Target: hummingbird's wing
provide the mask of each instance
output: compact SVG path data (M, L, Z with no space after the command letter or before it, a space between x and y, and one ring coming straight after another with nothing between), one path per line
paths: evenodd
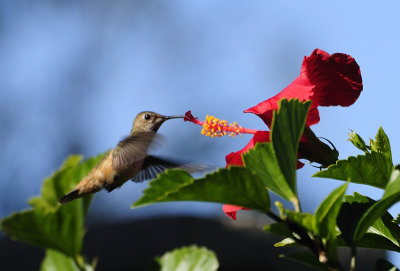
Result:
M186 163L158 157L153 155L148 155L144 160L142 168L138 174L131 180L134 182L143 182L144 180L148 180L156 178L158 174L170 168L180 168L190 173L207 170L211 168L210 166L202 164L192 163Z
M118 143L118 145L114 148L113 152L112 167L117 170L125 168L135 162L144 159L146 156L147 151L152 142L158 140L155 140L156 132L136 132L130 135Z

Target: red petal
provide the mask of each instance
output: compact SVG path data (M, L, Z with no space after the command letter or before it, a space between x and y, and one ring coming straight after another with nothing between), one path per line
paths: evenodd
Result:
M236 212L240 210L250 210L250 209L238 206L228 204L224 204L226 205L223 205L223 211L230 217L234 220L236 220Z
M204 124L196 118L191 114L191 111L187 111L185 114L184 119L184 121L189 121L199 125L200 125Z
M354 58L348 55L339 53L331 55L317 48L309 57L305 57L302 66L300 75L288 86L275 96L255 106L244 111L256 114L270 127L272 120L272 111L278 109L278 101L284 98L290 99L297 98L302 101L311 100L312 104L307 119L307 125L312 125L319 122L319 114L317 106L328 106L335 105L348 106L354 103L360 95L363 87L360 69Z
M243 166L243 160L242 162L241 152L239 151L237 152L232 152L225 157L227 165L232 165Z
M258 142L269 142L270 140L270 132L266 131L259 131L255 133L253 137L247 145L242 149L236 152L233 152L229 154L225 157L226 159L227 166L230 165L234 165L243 166L243 162L242 159L241 154L246 152L250 149L254 148L255 144Z
M311 84L315 85L313 100L319 105L324 106L332 106L336 105L345 106L350 106L357 100L363 88L360 69L354 58L347 54L337 53L330 55L322 50L316 49L310 56L303 61L302 73L306 73Z
M225 157L227 163L226 167L234 165L239 166L243 166L242 154L246 152L250 149L254 148L257 142L263 143L264 142L269 142L270 140L270 132L266 131L260 131L255 134L248 144L242 149L236 152L232 152ZM297 161L297 169L299 169L303 167L304 163Z
M304 163L303 163L298 160L297 159L297 164L296 169L299 169L303 167L304 165Z

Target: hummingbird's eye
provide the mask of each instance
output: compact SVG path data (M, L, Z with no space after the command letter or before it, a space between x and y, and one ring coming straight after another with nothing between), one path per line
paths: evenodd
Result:
M150 118L150 115L148 114L147 114L143 117L147 120L151 119Z

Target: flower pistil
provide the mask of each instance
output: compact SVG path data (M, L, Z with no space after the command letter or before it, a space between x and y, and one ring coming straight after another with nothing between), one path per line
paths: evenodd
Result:
M192 122L203 127L201 134L212 137L212 138L217 137L221 137L227 135L235 137L244 133L250 134L254 134L259 131L257 130L244 128L240 126L237 122L229 123L225 120L221 120L211 115L207 115L204 122L199 120L192 115L191 111L187 111L183 120Z

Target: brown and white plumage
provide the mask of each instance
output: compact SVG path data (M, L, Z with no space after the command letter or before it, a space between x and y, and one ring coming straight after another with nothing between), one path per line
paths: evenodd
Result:
M140 182L146 179L154 178L159 173L168 168L180 167L183 164L147 154L149 147L155 142L159 142L157 132L162 123L168 119L179 118L183 118L179 116L168 117L150 111L146 111L138 114L135 119L133 125L130 135L118 143L116 147L107 153L105 157L91 170L89 174L80 181L71 192L62 197L58 203L65 203L88 194L94 193L106 188L109 192L122 185L127 181L131 179L136 182ZM191 171L190 165L186 168Z

